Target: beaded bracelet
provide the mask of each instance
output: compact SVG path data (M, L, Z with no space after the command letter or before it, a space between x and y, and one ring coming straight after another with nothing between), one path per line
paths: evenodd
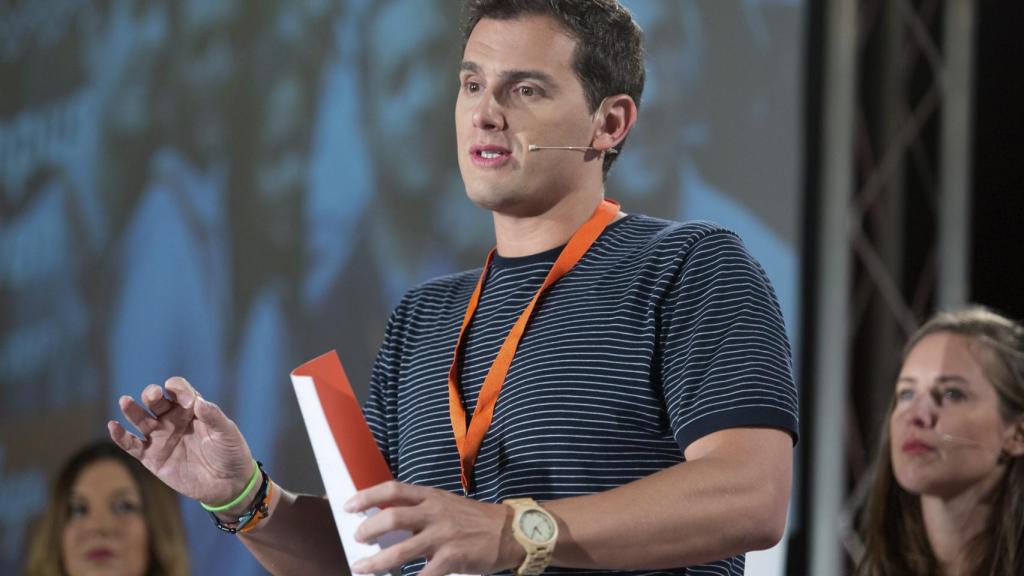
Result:
M241 518L239 522L238 533L246 533L253 529L265 518L269 515L269 507L273 491L273 484L268 482L266 493L260 504L257 508L255 514L243 522Z
M254 474L254 478L262 476L262 480L259 488L249 508L234 522L225 523L212 511L206 507L214 521L217 528L225 532L233 534L240 533L245 533L251 530L262 520L269 515L269 506L272 494L272 486L269 477L263 469L261 462L256 461L256 470ZM242 496L249 492L252 482L243 493Z

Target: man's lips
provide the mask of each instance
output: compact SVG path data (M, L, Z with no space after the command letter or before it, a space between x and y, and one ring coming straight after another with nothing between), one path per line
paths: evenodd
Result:
M934 447L929 444L917 439L909 439L902 444L901 448L902 452L909 454L921 454L934 451Z
M492 145L475 145L470 148L470 156L474 164L481 167L490 168L500 167L509 161L511 157L511 150L502 146Z

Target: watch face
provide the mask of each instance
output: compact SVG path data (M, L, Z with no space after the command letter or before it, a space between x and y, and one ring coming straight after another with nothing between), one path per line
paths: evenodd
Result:
M520 516L519 526L522 533L531 540L538 543L542 543L551 540L555 533L555 525L549 516L542 512L535 510L527 510Z

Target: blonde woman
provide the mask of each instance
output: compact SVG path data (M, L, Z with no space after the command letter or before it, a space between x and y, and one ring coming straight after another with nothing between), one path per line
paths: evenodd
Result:
M53 484L50 503L29 550L26 575L31 576L87 576L105 574L117 574L127 576L185 576L189 573L183 526L176 495L135 460L108 440L88 445L72 456Z

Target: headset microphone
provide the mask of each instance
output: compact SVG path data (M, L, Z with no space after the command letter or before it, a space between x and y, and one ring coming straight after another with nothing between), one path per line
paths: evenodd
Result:
M531 143L528 147L528 151L557 150L582 151L585 152L589 151L602 152L591 146L539 146ZM612 155L618 154L618 149L611 148L604 151L606 153Z
M958 444L966 446L978 446L981 444L973 440L957 436L952 435L947 433L940 434L940 440L945 443L952 444Z
M980 442L967 438L957 436L946 433L941 433L940 438L941 442L952 448L967 448L979 450L998 457L1003 454L999 451L995 450ZM943 456L945 455L940 451Z

